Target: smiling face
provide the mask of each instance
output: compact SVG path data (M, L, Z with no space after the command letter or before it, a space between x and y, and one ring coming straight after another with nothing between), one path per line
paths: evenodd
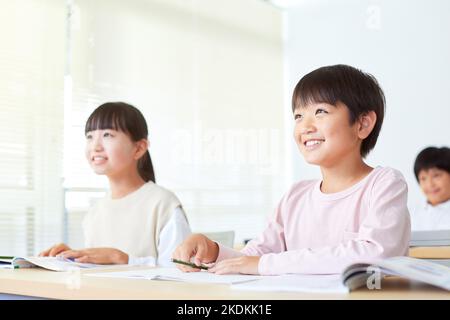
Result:
M97 130L86 132L86 143L85 154L89 164L95 173L110 176L116 176L119 174L128 172L130 170L137 170L137 148L136 144L132 142L129 136L123 132L110 129L103 130Z
M303 107L298 107L294 112L295 125L294 136L300 151L308 163L318 165L324 167L332 167L350 155L360 157L360 148L362 140L359 134L359 122L357 121L351 126L348 108L343 104L338 102L336 106L325 103L316 103Z
M447 171L436 168L431 168L426 170L421 170L418 175L419 184L422 190L427 198L428 202L433 206L444 202L450 199L450 175Z

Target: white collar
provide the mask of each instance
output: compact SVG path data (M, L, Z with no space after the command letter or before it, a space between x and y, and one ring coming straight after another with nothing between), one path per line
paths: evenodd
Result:
M428 201L426 202L424 207L430 209L437 209L450 210L450 199L446 201L435 206L432 206Z

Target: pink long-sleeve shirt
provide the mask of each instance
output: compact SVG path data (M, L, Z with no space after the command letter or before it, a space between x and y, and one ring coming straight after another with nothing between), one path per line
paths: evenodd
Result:
M329 194L322 193L320 189L321 180L304 181L294 184L287 194L282 198L263 233L257 238L251 241L240 252L226 247L219 244L219 253L217 261L244 255L261 256L258 267L259 273L263 275L274 275L290 273L319 274L329 274L340 273L348 265L357 262L371 262L388 257L407 255L411 230L409 213L407 207L407 185L400 171L389 168L376 167L369 175L351 187L341 192Z

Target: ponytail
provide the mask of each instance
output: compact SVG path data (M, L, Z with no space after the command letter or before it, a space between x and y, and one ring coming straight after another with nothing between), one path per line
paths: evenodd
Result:
M152 182L156 183L154 171L150 155L148 149L145 154L138 160L138 171L143 180L146 182L152 181Z

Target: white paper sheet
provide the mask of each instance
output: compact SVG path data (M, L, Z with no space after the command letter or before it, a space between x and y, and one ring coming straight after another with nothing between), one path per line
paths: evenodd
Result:
M238 284L234 284L231 288L241 290L269 291L307 292L316 293L334 293L345 294L349 292L349 290L342 282L341 275L283 275L279 276L270 276L256 281Z
M15 257L10 264L0 264L0 269L28 268L39 267L54 271L68 271L76 269L80 269L105 268L113 266L116 267L119 265L104 265L85 263L80 263L59 257Z
M105 277L136 279L163 280L203 283L229 284L244 283L242 282L254 281L263 278L262 276L246 275L232 274L234 275L218 275L204 271L188 273L183 272L176 268L153 268L151 269L114 272L92 273L86 274L86 276Z
M25 265L27 265L26 261L27 262L31 263L37 266L47 269L55 271L67 271L75 269L105 268L105 265L92 264L88 263L80 263L58 257L26 257L25 260L26 260ZM20 265L22 263L16 262Z

